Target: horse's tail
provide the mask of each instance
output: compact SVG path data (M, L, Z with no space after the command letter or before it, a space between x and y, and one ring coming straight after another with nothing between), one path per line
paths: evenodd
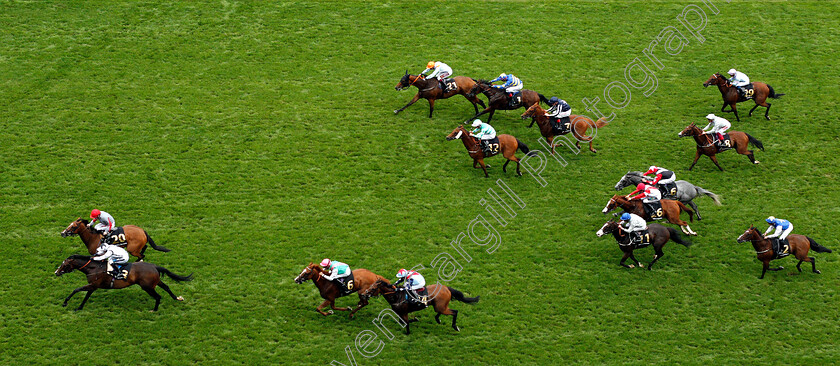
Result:
M809 237L805 237L809 240L810 244L810 248L815 251L821 253L830 253L833 251L819 244L811 238Z
M674 200L676 201L673 202L676 202L680 209L681 210L686 212L689 214L690 222L693 222L693 218L695 213L694 211L683 204L682 202Z
M529 147L524 143L517 138L515 138L518 145L518 149L524 153L529 156L531 155Z
M159 273L163 273L165 274L172 279L179 282L184 281L191 281L192 279L193 273L187 276L182 276L175 274L169 270L163 267L159 266L156 265L155 267Z
M608 121L605 117L601 117L596 121L594 123L596 128L600 128L605 126L610 123Z
M681 244L687 247L691 246L692 242L686 238L682 237L677 230L671 227L667 227L670 237L671 240L679 244Z
M545 103L547 105L549 104L549 100L543 95L539 93L537 93L539 97L541 102Z
M155 243L146 231L144 229L144 233L146 236L147 242L153 249L164 252L170 252L171 250L165 247L156 245Z
M695 186L696 191L700 194L702 194L708 196L713 200L716 205L720 206L722 204L721 203L718 196L712 192L704 189L698 186Z
M764 151L763 143L750 135L746 133L744 134L748 137L749 143L757 147L761 150Z
M773 88L773 87L768 84L766 84L769 90L769 94L768 97L775 99L777 99L786 94L783 93L777 94L776 94L774 89Z
M452 295L452 298L461 302L468 303L474 303L479 301L481 296L477 296L472 298L465 297L465 295L461 292L460 291L453 288L447 286Z

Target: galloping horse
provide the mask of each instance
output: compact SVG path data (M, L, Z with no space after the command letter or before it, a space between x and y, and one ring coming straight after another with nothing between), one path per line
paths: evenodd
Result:
M740 102L737 88L731 85L727 78L726 78L719 73L715 73L703 84L704 88L710 85L717 85L724 101L721 112L734 112L737 121L740 121L736 108L736 104ZM768 84L761 82L753 82L753 92L752 96L756 105L749 111L749 117L759 105L766 107L765 118L770 121L769 110L771 104L766 102L767 97L777 99L786 94L776 94L773 88ZM731 111L724 110L727 105L731 106Z
M598 151L592 147L592 141L595 135L587 137L586 132L591 126L595 128L597 134L597 129L606 126L608 123L604 117L594 122L589 117L578 115L569 115L572 124L571 129L576 140L575 143L577 148L580 149L580 141L589 141L589 151L595 153ZM555 135L552 127L547 116L545 115L545 111L538 103L534 103L521 115L522 119L532 118L532 122L528 127L532 127L535 121L538 125L542 136L545 137L552 150L553 155L555 151L553 143Z
M783 267L769 268L770 261L778 258L772 247L770 239L766 239L752 224L742 235L738 237L737 242L742 243L750 240L756 252L757 259L763 263L762 273L759 279L763 279L767 270L776 271L784 269ZM814 273L820 274L821 272L815 268L815 258L806 256L811 248L820 253L831 253L831 250L819 244L809 237L803 235L793 234L786 237L789 245L788 251L794 255L799 261L796 266L800 273L802 271L800 265L804 262L810 262Z
M686 222L680 219L680 215L683 211L688 213L691 222L693 222L694 211L688 208L679 201L665 199L661 199L660 202L662 209L662 216L669 222L680 226L683 233L691 235L698 235L689 226ZM605 214L619 207L629 213L633 213L643 218L648 222L652 221L651 217L646 213L642 201L638 200L629 200L626 196L614 195L601 212Z
M483 170L486 178L490 176L485 168L490 166L484 163L484 158L490 156L497 155L500 151L507 160L503 166L503 172L506 172L506 167L511 160L517 162L517 166L516 171L518 176L522 176L520 169L520 159L515 156L516 149L518 149L527 155L530 151L527 145L511 135L503 134L497 135L499 144L490 144L498 146L491 146L495 153L488 156L484 152L477 141L469 135L469 132L461 125L446 136L447 140L461 139L470 156L474 159L473 167L477 169L479 163Z
M521 100L512 107L508 101L507 92L503 89L493 87L489 81L485 80L473 80L476 82L470 90L467 96L475 96L478 92L482 92L489 100L487 108L473 116L471 119L477 118L485 113L489 113L488 123L492 120L495 110L513 110L524 107L528 107L541 101L547 104L549 100L543 95L531 90L522 89L519 95Z
M408 104L401 108L393 112L397 114L416 102L421 98L426 99L429 103L430 111L429 118L432 118L435 100L440 99L446 99L458 94L463 95L473 104L476 114L478 110L477 104L480 104L482 108L485 108L485 103L473 95L468 94L475 84L474 79L462 76L456 76L452 78L457 85L456 89L446 92L439 88L439 81L435 79L427 79L422 75L410 75L406 69L406 73L400 80L394 88L398 91L408 88L413 85L419 89L418 92Z
M712 192L695 185L684 180L676 180L677 192L676 198L681 202L688 205L694 210L698 220L702 220L697 205L693 201L693 199L701 195L707 195L713 200L716 205L722 205L717 195ZM617 192L624 188L630 186L635 187L645 179L641 172L637 171L629 171L614 187Z
M412 312L422 310L431 305L434 309L436 313L435 319L438 324L441 324L440 315L452 315L452 326L455 331L461 331L456 323L458 314L457 310L450 309L448 306L452 298L465 303L474 303L479 301L480 297L469 298L465 297L463 293L451 287L435 284L426 286L428 293L435 295L428 299L428 303L425 307L407 300L407 293L399 291L392 285L386 281L382 280L377 280L373 285L362 294L367 297L376 296L381 294L405 323L405 331L407 335L410 334L410 323L418 321L416 317L409 319L407 315Z
M670 240L683 245L689 247L692 243L686 239L682 239L678 232L674 229L653 223L648 226L647 238L654 248L655 252L652 262L649 263L648 270L652 268L653 264L664 255L662 247ZM632 259L639 268L645 267L633 256L634 246L630 241L630 235L623 230L619 230L619 223L611 220L604 224L596 234L599 237L609 233L612 233L620 248L625 253L620 262L620 265L627 268L634 268L633 264L627 266L625 262L628 257Z
M145 230L135 225L127 225L123 227L125 238L125 250L136 257L138 262L143 260L147 242L153 249L164 252L168 252L171 250L161 246L157 246ZM101 235L91 231L88 227L89 221L79 218L71 223L66 229L61 232L61 236L64 237L79 235L91 255L95 254L101 242Z
M155 300L153 311L157 311L162 297L154 290L157 285L163 289L174 299L178 301L184 301L183 297L175 295L166 284L161 281L161 273L165 274L172 279L179 282L192 280L192 274L184 277L173 273L166 268L145 262L132 263L128 274L124 280L114 280L106 271L106 261L93 261L91 256L75 255L70 255L55 272L56 276L78 270L86 275L88 285L77 288L64 300L62 306L66 307L69 300L77 293L83 290L88 292L76 311L82 310L85 304L91 296L92 292L98 289L121 289L137 284Z
M693 123L678 134L679 137L693 136L696 143L696 154L693 162L688 170L691 171L701 155L705 155L709 157L720 170L724 170L719 164L715 156L719 152L718 148L715 144L712 136L708 134L704 134L702 130ZM729 148L734 148L740 155L747 155L751 162L757 164L761 163L755 159L752 150L746 150L749 143L764 151L763 143L746 133L738 131L726 131L730 137L731 145Z
M352 288L349 293L343 294L339 286L334 283L323 278L323 271L319 265L311 263L294 279L295 283L300 284L311 279L320 292L321 297L326 300L316 308L317 312L325 316L333 314L333 310L346 311L350 311L350 307L339 308L335 307L335 299L358 291L360 301L355 308L348 314L351 319L357 311L368 304L367 297L361 295L366 290L377 280L388 282L385 278L365 269L356 269L351 272L354 278L353 283L347 285ZM329 304L332 310L325 312L321 310Z

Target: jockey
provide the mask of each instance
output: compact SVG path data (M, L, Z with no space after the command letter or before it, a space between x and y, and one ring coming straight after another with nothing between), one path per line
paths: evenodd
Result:
M647 204L657 202L661 200L661 193L657 187L643 183L639 183L635 191L631 192L628 196L640 192L642 192L638 195L630 198L630 200L634 200L642 198L642 203Z
M107 272L115 278L120 280L125 278L126 273L121 269L123 265L127 263L129 259L129 253L124 249L114 245L106 244L102 244L97 250L94 257L91 259L98 261L107 259Z
M655 166L650 166L648 170L642 175L645 176L651 174L655 174L654 180L650 182L651 185L662 184L674 183L676 179L675 178L675 174L671 171L664 168L659 167Z
M102 235L101 241L104 242L108 238L108 234L116 227L114 218L108 213L94 208L91 212L90 217L93 220L89 223L88 228ZM99 222L94 226L93 223L97 221Z
M446 91L446 86L445 79L450 76L451 76L453 72L450 66L442 62L438 61L429 61L425 70L421 74L431 71L426 77L426 79L430 79L437 78L441 86L442 90Z
M619 227L626 232L630 234L633 242L638 242L641 237L642 232L647 229L646 221L641 217L635 214L627 213L625 212L620 218Z
M749 85L750 81L749 77L745 74L736 70L733 68L728 71L728 73L731 77L728 80L731 84L737 88L740 94L741 87Z
M520 79L511 74L501 73L498 77L490 81L490 83L501 81L505 81L505 84L501 85L493 85L494 88L504 89L508 94L508 96L512 98L516 94L523 88L523 84Z
M490 140L493 140L496 136L496 130L490 125L481 121L481 120L477 119L470 125L475 128L470 132L470 136L472 136L480 140L480 144L483 151L487 154L489 147L486 143Z
M767 229L764 234L766 239L778 238L781 241L786 239L788 235L793 231L793 225L789 221L782 219L778 219L773 216L771 216L766 219L766 222L770 225ZM767 235L769 232L775 230L775 232L769 235Z
M564 119L568 120L568 119L571 114L571 108L565 100L560 99L557 97L552 97L549 101L550 109L544 115L548 116L551 123L556 125L560 121Z
M714 114L709 114L705 117L709 122L707 126L703 128L705 134L715 134L719 142L724 140L723 133L731 127L731 123L727 120L723 118L715 116ZM711 129L707 131L706 130L711 127Z
M412 294L415 299L418 298L418 293L417 295L416 290L423 288L425 285L425 280L423 276L417 272L412 270L400 269L396 275L398 279L394 284L395 288L405 281L404 289Z
M327 275L323 275L323 278L329 281L335 281L339 283L343 289L346 285L344 282L345 278L350 276L352 272L351 271L349 265L338 261L332 261L326 258L321 261L320 265L325 269L323 270L331 272Z

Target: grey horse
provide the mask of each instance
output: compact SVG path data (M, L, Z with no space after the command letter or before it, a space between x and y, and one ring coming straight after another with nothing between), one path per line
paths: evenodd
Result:
M707 195L713 200L716 205L721 205L719 198L716 194L683 180L677 180L676 182L677 188L677 199L681 202L691 207L697 215L698 220L702 220L697 206L693 201L693 199L700 195ZM638 183L642 182L643 178L642 172L636 171L630 171L613 187L618 191L629 186L635 187Z

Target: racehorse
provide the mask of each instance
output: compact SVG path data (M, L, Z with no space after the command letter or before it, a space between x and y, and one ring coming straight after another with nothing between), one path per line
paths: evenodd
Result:
M124 233L124 237L116 238L112 235L112 239L118 239L125 242L125 250L136 257L138 262L143 260L145 256L146 244L148 243L153 249L164 252L168 252L171 250L156 244L144 229L134 225L123 226ZM88 220L78 218L60 233L62 237L78 235L87 248L91 255L95 254L101 242L101 235L90 230L88 226Z
M543 95L531 90L521 89L519 96L520 100L512 106L509 102L507 93L505 89L493 87L489 81L485 80L473 80L476 82L470 90L467 96L474 96L479 92L483 93L488 99L488 107L475 115L470 119L475 119L484 114L489 112L488 123L492 120L495 110L513 110L524 107L528 107L541 101L548 104L548 99Z
M713 200L716 205L720 206L721 203L717 195L712 192L695 185L684 180L676 180L677 190L676 198L681 202L688 205L694 210L698 220L702 220L697 206L693 201L693 199L701 195L707 195ZM635 187L640 183L646 180L640 171L629 171L614 187L617 192L628 186Z
M650 242L653 245L655 252L652 262L649 263L648 270L651 270L654 263L664 255L662 247L670 240L688 247L693 244L686 239L683 239L675 229L667 227L655 223L648 226L647 238L646 242ZM634 268L634 265L626 265L625 262L628 257L632 259L639 268L645 267L632 255L636 245L631 243L629 234L625 231L619 228L619 223L615 221L610 220L603 225L596 235L600 237L606 234L612 233L624 255L620 261L620 265L627 268Z
M513 136L505 134L497 135L498 140L498 144L490 144L493 153L486 156L478 141L468 134L470 133L461 125L446 136L447 140L461 139L470 156L474 159L473 167L477 169L479 163L483 170L486 178L489 177L486 168L490 166L484 163L484 158L496 155L500 152L507 160L503 166L503 172L506 172L506 167L510 161L515 161L517 165L516 171L518 176L522 176L520 169L520 159L515 156L517 148L528 156L530 149L525 144Z
M319 265L310 262L294 280L295 283L300 284L311 279L313 283L318 289L321 296L325 301L316 308L317 312L325 316L333 314L333 310L346 311L350 311L349 316L351 319L357 311L368 304L367 297L362 296L363 291L367 289L377 280L389 281L385 278L365 269L356 269L352 271L353 281L346 286L352 291L343 294L342 291L336 283L327 280L323 278L324 272ZM349 307L339 308L335 307L335 299L344 296L349 295L358 291L360 301L352 311ZM325 312L321 310L329 304L332 310Z
M393 311L405 322L405 331L407 335L410 334L410 323L418 321L417 316L409 320L407 315L412 312L422 310L431 305L436 312L435 319L438 324L441 324L440 315L452 315L452 326L455 331L461 331L456 323L458 314L457 310L450 309L448 305L453 298L458 301L466 303L474 303L480 301L480 296L469 298L465 297L463 293L451 287L435 284L426 286L427 292L434 295L430 298L426 299L427 302L425 306L408 300L408 294L404 291L399 291L392 285L386 281L382 280L377 280L370 288L365 291L363 295L368 297L382 295L391 306Z
M704 134L702 130L693 123L692 123L678 134L679 137L693 136L696 143L696 154L693 162L688 170L691 171L701 155L705 155L709 157L720 170L724 170L719 164L715 156L719 152L721 152L715 144L712 136L708 134ZM727 148L734 148L740 155L747 155L751 162L757 164L761 163L755 159L752 150L746 150L749 143L764 151L763 143L746 133L738 131L728 131L727 133L730 137L731 145Z
M184 301L183 297L175 295L166 284L161 281L161 273L165 274L172 279L179 282L192 280L192 273L187 276L181 276L173 273L166 268L145 262L136 262L131 265L129 272L124 280L116 280L106 272L106 261L94 261L91 256L75 255L70 255L55 272L56 276L78 270L87 276L88 285L77 288L64 300L62 306L66 307L69 300L77 293L83 290L88 292L76 311L82 310L85 304L91 296L92 292L98 289L121 289L137 284L155 300L153 311L157 311L162 297L154 290L157 285L163 289L174 299L178 301Z
M689 226L686 222L680 219L680 213L684 211L688 213L691 222L693 222L694 211L688 208L679 201L665 199L661 199L660 202L662 209L661 215L669 222L680 226L683 233L691 235L698 235ZM626 212L638 215L649 222L653 220L647 213L641 200L631 200L624 196L614 195L601 212L605 214L619 207Z
M763 279L767 270L776 271L784 269L783 267L769 268L770 261L778 258L776 254L792 253L799 261L796 266L800 273L802 271L800 265L804 262L810 262L812 265L812 271L818 274L822 273L815 266L815 258L806 256L811 248L819 253L831 253L831 250L819 244L809 237L802 235L792 234L787 237L788 247L783 253L775 253L772 247L770 239L766 239L752 224L743 234L738 237L737 242L742 243L750 240L756 252L757 259L763 263L762 273L759 279Z
M429 118L432 118L435 100L440 99L446 99L456 95L464 95L473 105L476 113L478 113L478 104L485 108L485 103L475 96L468 94L475 83L474 79L462 76L456 76L452 78L455 82L458 88L444 93L439 86L439 81L436 79L427 79L422 75L410 75L406 69L406 73L400 80L394 88L398 91L408 88L413 85L418 88L418 92L408 104L401 108L393 112L397 114L413 104L421 98L426 99L429 103L430 111Z
M608 125L607 119L603 117L594 122L589 117L578 115L570 115L569 118L572 124L571 129L575 138L576 147L580 150L580 141L588 141L590 151L596 154L597 150L593 148L592 144L595 134L587 137L586 132L590 127L594 127L597 134L597 129ZM552 150L553 155L555 151L553 143L555 135L548 118L545 114L545 110L537 102L528 108L521 116L522 120L530 117L532 121L528 128L532 127L535 121L537 123L541 134L547 141Z
M703 84L704 88L710 85L717 85L724 101L721 112L734 112L737 121L740 121L736 108L736 104L740 102L738 93L736 87L731 85L727 78L726 78L719 73L715 73ZM761 82L753 82L753 92L752 96L756 105L749 111L749 117L759 105L766 107L765 118L770 121L769 110L771 104L766 102L767 97L777 99L786 94L776 94L773 88L768 84ZM731 111L724 110L727 105L731 106Z

